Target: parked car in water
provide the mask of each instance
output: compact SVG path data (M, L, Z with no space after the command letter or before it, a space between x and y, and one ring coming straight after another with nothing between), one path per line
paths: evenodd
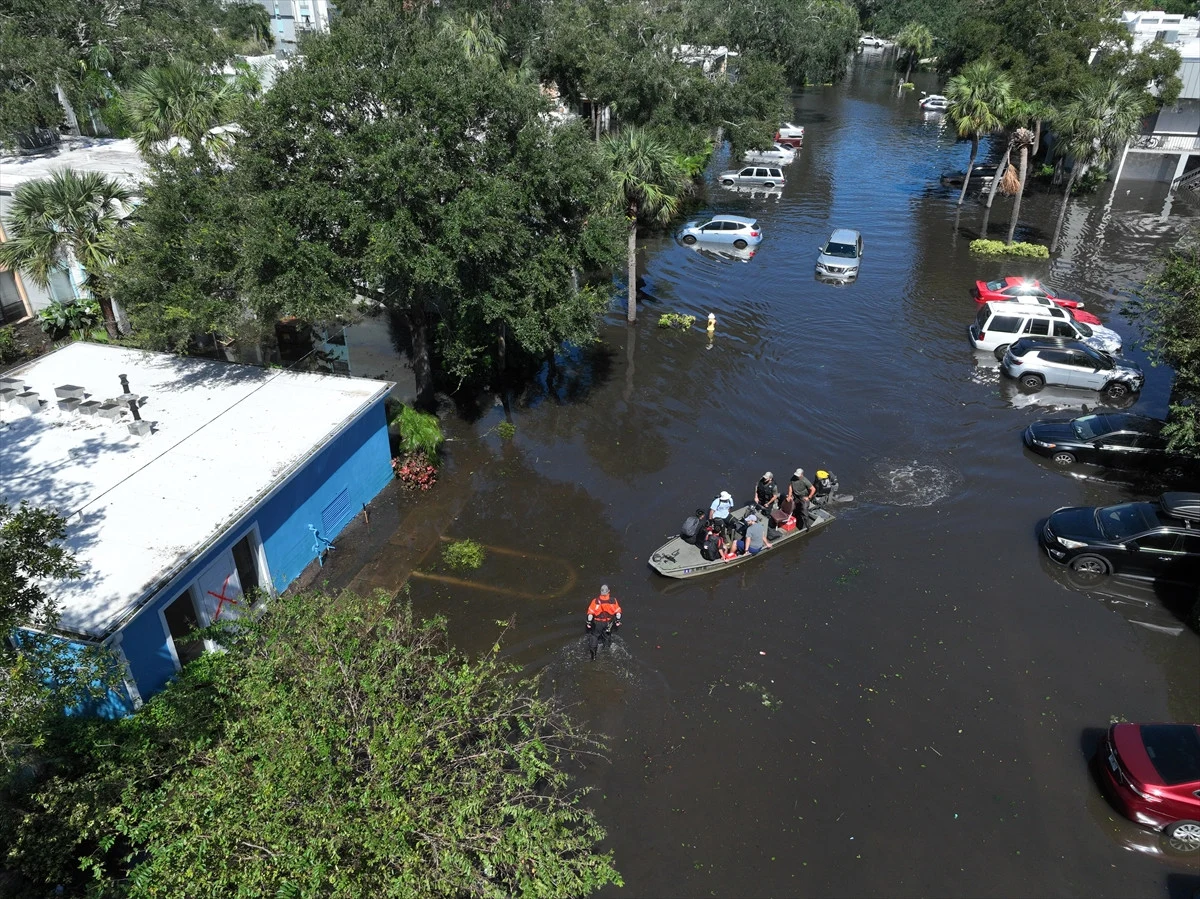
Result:
M781 124L774 136L775 142L795 148L797 148L802 144L804 137L804 127L789 122Z
M1101 324L1099 318L1083 309L1084 303L1078 299L1047 290L1035 279L1024 279L1011 277L989 281L977 281L972 291L977 303L1008 301L1014 301L1047 305L1056 305L1069 310L1075 319L1090 324Z
M794 161L797 152L792 148L779 143L773 143L770 148L749 150L743 156L743 161L749 163L768 163L778 165L787 165Z
M998 165L984 163L974 165L971 170L971 183L977 187L984 188L990 186L990 182L998 170ZM942 184L946 186L961 188L966 174L962 170L943 173L940 179Z
M848 229L837 229L831 235L825 245L819 248L819 253L816 263L816 272L818 276L836 280L851 280L859 274L860 261L863 254L863 241L860 232Z
M1174 469L1200 477L1200 459L1167 451L1167 439L1161 435L1165 422L1145 416L1126 412L1101 412L1070 419L1040 419L1028 425L1023 433L1023 442L1028 449L1064 468L1079 463L1098 465L1126 471L1169 471Z
M732 215L717 215L706 221L693 221L684 226L679 235L682 242L689 245L700 241L729 244L739 249L760 243L763 238L756 219Z
M1039 390L1047 384L1100 391L1109 399L1118 400L1141 390L1144 380L1143 372L1135 362L1098 350L1082 341L1062 338L1021 338L1010 345L1001 362L1001 369L1004 374L1020 382L1023 388L1033 391Z
M926 112L944 112L951 106L950 101L946 96L935 94L923 95L919 103L920 108Z
M1076 321L1066 310L1056 306L1044 307L1039 305L989 301L981 305L974 322L969 326L969 336L976 349L992 351L997 360L1001 360L1012 342L1023 337L1056 337L1080 340L1106 352L1119 352L1123 344L1120 335L1108 328Z
M1135 578L1194 583L1200 581L1200 493L1169 492L1162 494L1157 502L1133 502L1104 507L1063 507L1052 513L1043 524L1039 534L1039 541L1051 559L1078 572L1098 576L1114 574Z
M747 166L740 169L732 169L721 172L717 179L724 185L759 185L770 188L783 185L785 181L782 168L774 166Z
M1094 767L1103 790L1121 814L1142 825L1162 832L1181 846L1200 852L1200 724L1166 723L1144 724L1119 723L1111 725L1095 756Z

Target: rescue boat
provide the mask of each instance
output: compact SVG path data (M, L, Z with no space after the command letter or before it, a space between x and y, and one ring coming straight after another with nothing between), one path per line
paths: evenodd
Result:
M705 559L696 543L677 535L657 549L650 557L649 566L659 573L670 578L691 578L716 573L751 560L773 555L784 545L815 532L835 520L834 516L823 508L814 508L809 513L814 517L809 527L797 526L792 529L777 532L777 536L767 536L772 545L756 554L745 554L731 558ZM748 504L732 511L731 516L740 524L752 509Z

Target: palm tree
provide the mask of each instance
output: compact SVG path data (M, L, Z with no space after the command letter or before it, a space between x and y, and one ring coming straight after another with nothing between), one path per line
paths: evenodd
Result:
M949 81L946 94L951 103L947 114L959 137L971 139L971 153L958 202L960 206L965 197L978 151L981 134L996 132L1002 126L1002 118L1012 101L1012 83L1008 76L989 60L982 60L970 64Z
M146 155L158 150L173 137L187 140L189 147L217 151L225 148L228 138L210 133L215 126L230 123L246 99L245 80L227 81L222 75L183 60L145 71L125 95L126 114L139 150Z
M504 37L495 31L492 20L488 14L472 12L446 17L441 26L441 35L460 45L464 55L468 59L485 61L498 64L507 47Z
M1055 253L1073 185L1078 177L1093 165L1107 165L1117 151L1139 130L1144 108L1144 94L1115 82L1105 84L1092 83L1079 90L1075 98L1054 121L1055 129L1060 138L1055 148L1057 155L1074 159L1056 224L1050 250Z
M934 42L932 34L926 25L916 22L910 22L895 36L895 42L898 47L907 51L907 65L903 83L908 83L914 63L927 56L931 52Z
M15 190L5 224L9 239L0 245L0 264L27 274L40 286L47 287L54 272L75 264L82 268L84 273L82 288L100 303L108 336L116 340L120 335L116 322L111 298L105 289L104 277L112 264L118 230L132 200L132 192L114 178L95 172L78 172L63 168L47 178L24 183Z
M627 317L630 323L636 322L636 236L639 219L663 224L670 219L678 207L679 198L686 186L686 177L681 169L671 148L641 128L629 127L615 135L606 135L600 146L611 170L614 187L614 201L622 206L628 222L628 294Z
M1035 137L1033 131L1024 127L1019 127L1014 131L1009 143L1008 151L1010 155L1015 151L1019 153L1019 171L1018 182L1006 240L1007 246L1012 244L1021 205L1028 167L1029 151L1033 144Z

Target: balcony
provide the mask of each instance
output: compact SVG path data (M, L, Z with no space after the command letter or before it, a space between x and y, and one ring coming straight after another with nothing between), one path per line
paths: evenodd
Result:
M1200 153L1200 136L1193 135L1163 134L1142 134L1130 140L1128 148L1130 152L1152 153L1174 155L1189 153Z

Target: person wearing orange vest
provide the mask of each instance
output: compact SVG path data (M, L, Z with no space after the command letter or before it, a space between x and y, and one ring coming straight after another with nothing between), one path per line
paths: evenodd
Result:
M587 629L589 650L592 661L596 659L599 643L610 640L613 631L620 627L622 610L618 601L611 596L608 585L602 585L599 596L592 599L587 610Z

